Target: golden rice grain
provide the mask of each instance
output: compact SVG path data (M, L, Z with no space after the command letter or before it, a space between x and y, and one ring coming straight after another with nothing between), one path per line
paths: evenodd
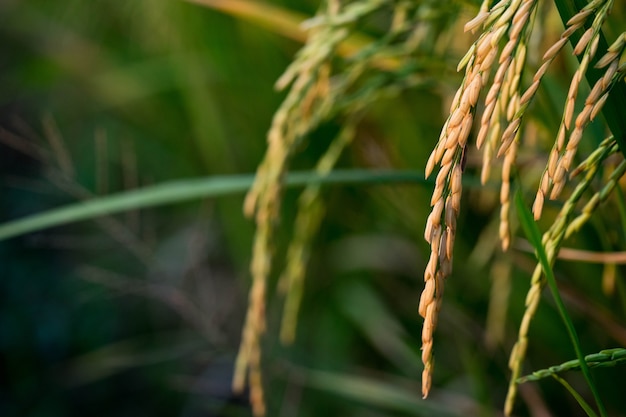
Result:
M552 60L569 40L569 37L562 37L555 43L544 53L543 58L544 61L548 61ZM539 77L542 77L545 72L545 69L541 72L538 71ZM549 63L544 62L544 66L545 64L547 70L547 63L549 66Z
M590 116L589 115L590 120L594 120L600 110L601 110L605 103L608 98L609 94L605 93L593 106Z
M591 27L589 27L580 38L573 50L573 54L576 55L580 55L585 49L594 35L594 29Z
M476 17L475 17L464 25L464 32L473 32L485 22L490 15L490 13L485 11L480 10Z
M544 195L543 191L539 190L538 190L535 197L532 208L532 212L533 214L534 220L539 220L541 217L543 207L544 203Z
M594 11L594 10L590 8L588 9L583 9L572 17L568 21L566 25L570 27L578 27L584 23L587 19Z

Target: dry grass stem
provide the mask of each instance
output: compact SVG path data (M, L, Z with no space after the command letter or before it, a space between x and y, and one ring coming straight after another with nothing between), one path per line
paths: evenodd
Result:
M626 252L597 252L572 248L566 247L561 247L556 257L556 259L577 262L594 263L610 265L626 264ZM530 253L534 253L534 248L526 241L521 239L515 243L515 249ZM566 237L569 237L574 231L572 230L568 235L566 231Z
M63 139L62 135L56 122L50 114L46 114L43 118L42 122L45 133L44 137L48 140L50 147L58 165L58 167L62 173L67 178L74 178L75 174L75 170L73 161Z

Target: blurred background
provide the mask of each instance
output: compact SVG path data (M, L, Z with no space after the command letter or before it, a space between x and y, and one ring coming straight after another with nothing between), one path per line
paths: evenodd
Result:
M297 26L320 6L316 0L230 1L84 1L4 0L0 4L0 223L68 204L173 180L254 172L264 153L266 132L284 95L273 87L306 38ZM124 213L27 234L0 243L0 416L251 416L246 394L235 395L229 390L246 307L253 225L242 213L243 193ZM522 242L505 255L498 250L497 235L497 187L466 187L456 246L454 270L447 287L435 343L437 362L432 394L428 401L420 400L421 319L416 311L429 252L423 234L432 187L428 184L371 185L325 187L326 216L313 247L295 344L282 347L277 338L283 299L270 291L267 330L263 344L268 416L499 416L509 377L507 362L521 316L534 258ZM439 37L424 82L401 89L368 105L354 143L338 164L343 168L422 170L445 119L450 98L462 78L453 69L472 39L454 37L477 10L478 1L421 1ZM557 271L587 354L626 344L626 296L620 266L561 262ZM528 372L573 359L575 355L551 300L542 305L531 331ZM584 416L571 396L553 380L523 385L518 415ZM626 241L617 212L609 207L571 244L585 250L619 250ZM549 91L537 102L538 133L555 132L568 82L556 73L548 78ZM626 415L622 368L610 368L593 372L612 415ZM341 122L332 119L313 132L294 160L293 170L311 169ZM298 190L288 190L277 235L277 268L281 268L296 209ZM539 140L521 153L530 196L545 163L548 147ZM389 16L382 12L358 30L376 40ZM562 28L556 16L548 11L544 35L548 46ZM469 152L469 179L479 176L479 155ZM572 372L567 379L588 398L582 377ZM598 126L587 150L599 142L604 130ZM558 70L571 73L573 62L565 58Z

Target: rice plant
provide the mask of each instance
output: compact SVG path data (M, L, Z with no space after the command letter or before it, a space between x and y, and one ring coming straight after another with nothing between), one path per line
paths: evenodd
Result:
M475 18L465 24L464 32L480 32L456 69L466 73L451 103L449 115L425 168L427 178L439 164L424 237L432 248L424 276L425 286L419 304L419 313L424 319L422 335L422 392L425 399L429 394L434 366L433 341L439 312L442 307L445 280L451 275L454 243L461 204L462 180L474 119L481 117L475 140L476 149L483 150L481 182L488 182L494 157L502 158L499 235L504 252L511 246L511 185L519 148L537 141L537 124L524 118L553 62L567 43L571 41L578 65L572 76L556 138L542 176L533 207L534 219L539 220L546 198L557 200L563 191L585 129L606 107L610 108L605 135L610 135L570 176L583 178L535 250L547 250L548 269L557 255L563 239L582 227L600 203L607 198L623 174L622 164L616 167L606 186L585 205L581 215L572 219L573 210L606 158L619 150L625 134L619 113L624 111L624 67L620 63L626 41L626 33L618 34L609 47L601 30L613 6L613 1L594 1L579 8L567 1L555 2L565 27L557 41L549 46L541 58L531 49L539 40L533 37L536 21L546 21L547 7L534 0L482 2ZM267 278L271 270L272 230L278 217L281 182L297 139L302 138L334 107L324 100L336 103L342 95L340 80L350 74L350 70L339 70L334 83L328 81L333 71L331 57L337 41L347 36L345 24L357 21L364 15L388 5L383 2L351 2L327 1L323 6L307 44L285 76L295 84L276 116L268 137L268 149L246 203L246 213L256 213L257 231L252 264L253 286L250 293L250 305L239 356L236 389L241 389L245 371L249 373L252 401L257 414L264 414L259 366L259 338L264 331L264 305ZM322 220L318 189L308 189L302 195L299 215L283 278L288 284L287 307L284 322L293 323L301 293L308 242ZM512 374L504 414L512 413L528 342L528 330L545 284L544 271L540 262L534 273L517 342L513 347L510 362ZM420 39L415 33L424 31L419 12L427 5L417 4L415 14L409 14L410 5L403 1L393 7L388 40L402 27L412 31L403 43L407 52L419 51L438 37L436 33ZM342 147L350 142L354 130L350 107L344 109L345 128L319 163L318 169L323 173L331 169ZM574 338L573 342L602 416L606 412L580 354L578 343ZM581 85L586 80L592 86L581 107L576 105ZM524 77L529 71L534 73L529 83ZM549 141L549 131L540 140ZM293 331L289 331L287 341L292 339ZM284 77L278 86L285 87Z
M67 204L21 218L2 218L0 241L97 218L99 240L108 235L115 243L112 250L81 256L77 270L89 281L111 291L137 294L169 306L205 343L188 345L186 335L162 342L176 353L198 345L187 366L203 363L202 352L227 352L234 403L245 397L253 415L389 415L496 415L501 408L505 415L626 415L620 386L610 379L624 370L626 287L620 276L626 241L626 207L622 192L626 167L626 67L624 63L626 6L613 0L338 0L259 2L247 0L188 0L157 5L143 1L115 10L99 3L100 16L85 6L51 7L46 2L6 6L17 25L7 21L6 32L33 50L16 73L26 80L41 67L60 78L51 86L64 93L43 102L60 114L58 123L43 103L35 109L45 115L32 125L1 122L0 145L40 164L46 184L62 192ZM230 287L163 287L154 277L187 282L169 271L183 269L177 238L166 236L158 226L177 223L185 235L198 224L185 215L159 211L161 206L209 199L215 210L200 210L228 262ZM191 384L183 378L168 378L168 386L206 395L201 375ZM207 409L247 416L247 409L203 401ZM85 366L80 382L117 370ZM45 28L50 44L32 41L41 38L23 28ZM246 303L237 298L236 282L249 289ZM210 319L214 310L232 312L222 321ZM147 279L137 284L127 271L141 271ZM132 260L112 261L114 253L130 252ZM203 258L191 241L184 254ZM80 140L86 129L93 138L90 146ZM85 93L95 105L83 107Z

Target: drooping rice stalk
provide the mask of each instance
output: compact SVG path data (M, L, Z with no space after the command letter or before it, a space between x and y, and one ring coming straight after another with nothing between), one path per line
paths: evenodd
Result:
M577 39L573 49L581 61L572 77L555 141L539 185L533 208L534 217L539 219L546 198L557 199L562 193L586 127L601 111L612 89L625 75L620 61L626 41L622 33L597 61L603 24L609 15L614 0L592 0L569 20L561 36L544 54L542 61L529 83L525 82L532 33L539 13L538 0L485 0L475 18L465 25L465 32L478 32L477 38L459 63L458 70L464 70L463 80L452 101L448 117L425 167L427 177L438 168L424 235L430 246L430 256L424 272L424 287L417 310L424 319L422 334L422 396L427 397L431 388L434 365L433 343L446 280L451 274L458 216L461 210L462 178L473 125L477 130L475 147L482 150L481 182L490 180L496 158L503 159L500 174L500 223L498 233L503 250L508 250L513 239L510 228L512 179L517 168L517 157L526 142L524 118L545 76L563 47L573 39ZM305 46L277 84L280 89L291 86L287 97L275 116L268 137L268 151L257 172L257 179L245 202L245 213L255 217L257 225L251 270L253 278L249 309L243 333L234 386L241 391L247 374L250 380L252 404L258 416L265 410L260 372L260 338L266 327L264 315L268 279L272 270L273 234L279 218L282 180L297 145L323 121L339 117L344 121L344 127L316 168L322 174L330 172L344 147L354 140L360 112L384 92L386 85L372 83L358 99L348 98L373 68L382 69L372 63L382 48L402 46L404 55L390 55L397 66L427 38L419 28L411 28L411 13L417 10L405 2L394 3L389 33L378 43L338 65L336 51L350 33L350 24L391 4L382 0L344 2L328 0L319 15L308 23L310 35ZM287 344L294 340L310 245L325 213L318 186L310 186L301 195L293 239L287 253L287 263L278 286L287 294L280 339ZM563 240L587 221L599 203L606 198L625 169L620 165L607 185L575 217L575 209L606 156L617 152L620 139L604 141L572 174L585 173L543 239L550 262L554 261ZM545 280L538 265L533 275L517 342L512 350L510 364L512 375L505 410L510 415L514 402L517 384L528 343L528 329L536 311ZM582 107L577 109L581 88L590 64L605 72L595 82Z
M245 200L244 213L255 218L257 227L254 242L251 266L252 282L249 298L249 304L233 381L233 390L242 392L247 377L249 381L251 402L255 416L263 415L266 409L261 378L261 360L260 339L266 329L265 316L265 303L272 266L274 232L280 218L281 198L284 176L297 146L322 123L333 118L340 118L345 126L317 164L317 171L323 175L331 171L345 147L354 139L357 124L368 104L383 96L422 82L419 74L408 72L405 67L413 64L405 58L412 54L422 43L427 32L408 23L417 15L417 8L406 1L393 4L389 30L383 39L365 45L352 56L342 57L338 50L351 33L352 25L371 13L391 6L391 2L380 0L346 3L336 0L327 0L317 16L305 23L309 30L307 42L291 65L276 84L279 89L290 88L287 97L275 114L268 136L268 146L266 154L257 171L256 179ZM278 286L286 296L280 339L285 343L293 342L296 332L297 316L302 295L305 270L310 246L325 212L319 185L311 185L304 190L300 199L293 239L286 255L287 262ZM379 78L380 70L389 71L390 81Z
M578 203L596 175L603 161L611 155L620 150L614 140L607 138L576 170L585 174L559 213L553 224L544 234L542 238L542 244L545 248L548 260L552 264L555 260L563 240L573 233L571 226L575 224L580 227L589 219L591 211L583 209L583 214L575 218L574 211ZM513 347L510 355L509 366L512 372L505 407L505 414L511 415L517 392L517 380L521 374L528 344L528 334L530 325L539 305L542 289L547 285L542 271L542 267L539 263L535 268L531 280L531 285L525 300L525 311L519 328L517 341ZM622 162L612 175L613 180L602 191L592 198L591 202L597 200L592 208L595 209L599 203L599 194L606 198L615 185L617 179L623 175L626 168L626 162Z
M619 60L624 48L624 34L617 39L594 67L607 69L594 85L581 110L575 113L575 105L580 85L590 64L597 53L602 24L607 18L613 4L611 0L591 2L570 19L560 39L544 54L543 63L526 89L521 90L521 76L526 63L527 48L537 8L535 1L513 1L499 1L488 9L484 3L477 16L465 25L467 31L482 28L482 32L461 61L458 69L465 68L465 76L456 96L439 140L426 166L426 175L430 174L438 162L440 167L431 204L432 210L427 222L425 238L431 245L431 257L425 272L426 285L420 303L420 314L426 318L422 337L425 368L423 379L423 395L427 395L431 384L433 359L432 352L432 334L437 322L436 313L440 308L444 282L451 269L451 245L455 232L459 201L452 210L446 202L458 190L453 187L460 172L460 156L467 145L467 135L477 109L478 95L483 88L487 89L476 144L478 148L484 146L481 181L489 179L494 151L498 149L497 156L504 157L502 172L500 223L499 233L503 250L508 249L511 239L508 219L510 215L510 180L521 138L522 120L550 65L574 32L583 27L586 21L593 18L593 22L574 46L574 54L580 56L580 63L572 78L556 140L541 181L533 209L535 218L540 217L545 197L556 199L561 193L585 128L599 113L613 85L624 76ZM614 143L605 141L576 172L584 171L588 173L568 200L556 221L543 238L552 262L564 237L587 220L599 202L598 195L583 210L584 214L573 220L573 208L595 174L599 161L618 149ZM526 302L526 312L520 328L519 337L511 355L512 378L505 412L510 415L516 390L516 383L526 351L528 327L536 310L543 285L542 268L537 266ZM497 62L495 76L490 77L491 67ZM621 165L614 174L618 179L622 172Z
M422 335L422 358L425 367L422 379L422 393L426 398L430 390L434 360L432 352L434 330L437 323L437 314L441 306L445 279L451 274L454 237L456 233L456 221L460 209L461 191L462 161L476 112L481 90L491 82L485 103L476 145L480 149L490 132L499 132L500 115L508 115L509 120L518 107L520 74L526 57L526 41L532 25L532 16L536 7L536 0L499 1L487 11L483 7L476 17L464 27L467 32L483 27L482 33L459 64L459 69L465 68L465 77L452 103L449 116L445 123L439 140L428 161L426 168L427 177L433 170L436 164L440 165L431 202L432 211L426 223L425 239L431 246L431 255L424 275L425 287L420 300L419 312L425 319ZM501 195L503 221L500 230L504 246L508 247L510 239L508 235L509 180L511 168L514 162L516 146L508 146L503 150L508 150L504 168ZM501 138L491 133L486 156L491 156L491 150ZM498 67L492 82L491 71L495 63ZM504 47L500 50L501 40L508 39ZM482 171L489 172L488 164ZM483 174L484 181L488 175Z

